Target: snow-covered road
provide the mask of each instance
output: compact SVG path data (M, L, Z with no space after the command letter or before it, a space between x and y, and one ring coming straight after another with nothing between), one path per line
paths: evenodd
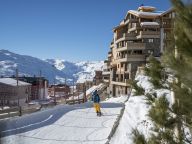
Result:
M102 103L102 111L104 115L100 117L97 117L92 106L92 103L88 103L84 104L69 106L58 106L54 108L27 115L21 117L8 120L4 121L0 121L0 125L1 139L0 143L3 144L63 144L103 144L105 143L118 116L123 105L122 103L104 102L106 103Z

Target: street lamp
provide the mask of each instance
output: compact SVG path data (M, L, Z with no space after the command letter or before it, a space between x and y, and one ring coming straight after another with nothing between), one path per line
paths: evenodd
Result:
M53 86L54 94L53 92L54 100L54 104L56 105L57 104L56 101L55 88L55 76L53 71ZM55 70L55 66L53 65L52 66Z

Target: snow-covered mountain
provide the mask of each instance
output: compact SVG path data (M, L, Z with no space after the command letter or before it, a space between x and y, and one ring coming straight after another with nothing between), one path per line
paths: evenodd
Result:
M76 62L71 62L63 60L55 59L47 59L46 61L52 65L54 65L56 68L57 69L61 71L68 77L73 77L76 82L83 82L87 80L92 80L95 74L95 70L102 70L103 68L104 62L102 61L85 61L74 63Z
M69 84L70 83L74 80L76 82L82 82L86 80L93 79L95 70L102 70L103 66L103 61L95 61L91 62L91 61L78 62L78 63L66 61L65 60L53 59L42 60L34 57L23 55L16 54L7 50L0 50L0 76L10 76L15 75L15 73L16 67L19 71L19 75L21 76L25 75L26 76L35 76L33 75L39 76L41 70L41 75L48 79L52 84L55 78L56 82L61 82L59 83L65 82L65 78Z

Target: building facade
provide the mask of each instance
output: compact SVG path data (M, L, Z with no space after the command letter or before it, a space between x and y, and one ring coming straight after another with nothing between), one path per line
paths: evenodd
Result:
M93 81L95 85L100 85L98 84L102 83L103 79L102 71L98 70L96 70L95 73L95 78L94 76Z
M0 105L3 106L22 106L26 105L30 98L31 92L31 84L26 82L18 81L12 78L0 78Z
M163 12L161 11L156 11L155 7L146 6L142 6L135 10L129 10L126 15L124 19L120 23L120 24L113 29L113 37L112 41L110 45L110 50L108 53L108 58L105 62L105 66L103 70L103 80L109 83L109 92L112 96L127 95L131 88L130 82L135 76L138 67L141 67L145 65L148 58L151 55L155 57L160 57L161 55L166 49L167 44L170 42L170 36L172 32L173 24L173 20L175 16L173 9L168 10Z
M22 81L26 82L31 84L31 94L29 98L29 100L38 100L45 99L48 95L48 80L43 77L18 77L19 80Z
M51 97L57 97L62 98L60 97L67 98L69 95L70 91L70 87L68 85L64 84L60 84L56 85L51 85L48 90L48 95Z

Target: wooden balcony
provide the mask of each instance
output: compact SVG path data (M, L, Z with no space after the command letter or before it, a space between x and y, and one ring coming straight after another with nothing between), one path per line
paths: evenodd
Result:
M128 32L130 32L134 31L138 29L140 29L140 25L138 24L137 24L131 28L128 29Z
M129 79L125 79L122 81L117 81L119 80L113 81L111 81L111 84L122 86L131 86L131 80Z
M110 71L104 71L103 70L102 75L110 75Z
M116 74L124 74L125 73L125 69L123 68L119 69L117 69Z
M114 46L114 42L111 42L110 44L110 48L113 48Z
M111 57L112 56L111 52L110 55L108 52L108 57Z
M131 23L135 23L138 22L138 19L134 18L130 18L132 19L127 19L125 22L125 24Z
M136 34L134 33L124 33L120 35L119 35L116 40L116 44L117 43L121 41L128 40L135 40L136 38Z
M141 61L145 61L145 55L127 55L129 56L121 57L117 60L119 63L124 62L132 62Z
M137 37L137 39L144 38L160 38L160 32L158 31L140 31L139 35L135 37Z
M117 51L120 52L130 50L140 50L145 49L145 45L147 44L143 43L125 43L127 44L123 47L117 48Z
M108 83L109 83L109 79L103 79L103 82Z

